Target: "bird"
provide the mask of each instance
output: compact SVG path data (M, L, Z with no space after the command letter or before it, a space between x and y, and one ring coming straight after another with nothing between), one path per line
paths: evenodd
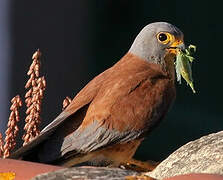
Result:
M122 164L126 164L130 163L150 169L154 167L138 160L133 159L134 154L141 143L154 128L158 125L168 112L176 97L175 80L175 68L174 63L178 48L185 49L184 36L181 30L172 24L165 22L155 22L147 25L139 32L128 51L117 63L94 78L76 95L68 106L48 125L41 131L40 135L35 138L30 142L13 153L8 158L21 159L51 164L56 164L67 167L74 166L86 162L101 166L107 166L118 167Z

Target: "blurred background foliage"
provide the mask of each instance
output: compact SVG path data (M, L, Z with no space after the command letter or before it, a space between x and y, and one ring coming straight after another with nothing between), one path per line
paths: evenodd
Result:
M177 90L177 98L175 103L165 119L157 129L149 136L138 150L136 154L136 158L144 160L161 160L168 156L171 152L187 142L206 134L218 131L223 129L222 110L223 91L222 80L222 70L223 60L222 55L223 27L221 1L198 1L190 0L184 1L174 0L170 1L160 0L142 0L138 1L130 0L122 0L118 1L110 0L97 0L33 1L22 0L18 1L11 1L10 8L10 34L11 50L10 48L11 59L9 69L10 75L9 88L8 101L3 104L8 107L10 99L18 93L22 96L25 93L24 86L27 79L26 72L31 62L31 56L38 47L43 52L42 67L42 72L45 76L47 81L47 87L43 104L43 121L42 126L44 126L53 120L61 111L63 99L67 96L74 97L85 84L95 76L111 66L121 58L128 50L135 37L144 26L152 22L159 21L167 21L177 26L184 32L186 44L193 44L197 46L196 60L193 65L193 75L197 94L193 94L190 88L184 83L181 85L176 84ZM23 120L24 114L21 119Z

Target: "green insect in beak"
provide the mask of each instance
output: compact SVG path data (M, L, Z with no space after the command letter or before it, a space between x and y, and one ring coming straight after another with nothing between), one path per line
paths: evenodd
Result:
M193 93L197 93L196 92L194 88L192 74L192 70L191 68L193 60L194 62L194 57L192 57L192 55L196 50L196 46L192 45L189 46L189 47L184 50L178 49L177 48L177 53L175 65L177 80L181 85L181 75L184 78L187 83L191 88L193 92Z

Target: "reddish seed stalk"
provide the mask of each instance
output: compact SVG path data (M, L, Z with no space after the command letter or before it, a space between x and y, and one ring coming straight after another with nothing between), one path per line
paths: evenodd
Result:
M41 122L41 117L40 117L42 101L44 93L46 86L46 82L44 76L40 77L39 78L40 72L40 63L41 53L38 49L33 55L32 60L33 58L33 61L27 73L28 76L30 76L25 86L26 89L28 89L27 93L25 95L25 101L27 109L26 112L27 115L25 121L26 123L24 128L25 132L23 136L24 143L22 144L24 145L26 144L34 138L40 134L39 126Z
M71 98L67 96L64 100L63 102L63 106L62 110L66 109L67 106L71 103L72 99Z
M15 146L16 144L16 137L19 130L17 124L19 121L19 113L18 109L22 106L22 102L20 96L18 95L13 98L12 98L11 102L12 104L10 108L11 112L9 118L8 124L7 127L8 127L5 133L6 135L4 142L3 141L2 135L0 135L0 145L1 157L5 158L9 156L10 154L10 153Z
M0 134L0 157L3 157L4 149L3 150L4 143L3 138L1 132Z

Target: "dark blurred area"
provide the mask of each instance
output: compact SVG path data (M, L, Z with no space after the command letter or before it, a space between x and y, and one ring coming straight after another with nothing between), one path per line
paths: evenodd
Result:
M95 76L109 67L119 60L128 50L135 37L144 26L152 22L161 21L167 21L177 26L184 32L186 44L193 44L197 46L196 60L193 65L193 75L197 94L194 94L184 81L182 85L176 84L177 90L177 100L165 119L161 124L145 141L140 147L136 154L136 158L144 160L160 160L166 157L173 151L182 145L203 135L218 131L223 129L222 110L223 91L222 78L222 74L223 60L222 56L223 28L222 13L220 1L179 1L175 0L169 1L159 0L153 1L143 0L139 1L127 0L113 1L115 0L93 1L88 0L44 1L33 1L21 0L19 1L11 1L10 8L10 32L11 50L10 75L8 101L3 104L9 105L10 98L19 93L23 97L25 93L24 86L28 78L26 73L32 61L31 57L38 47L43 52L42 66L41 70L47 81L47 87L43 103L43 109L42 116L43 120L42 127L52 121L60 112L62 108L62 101L67 96L74 97L85 84ZM26 115L22 114L21 121Z

